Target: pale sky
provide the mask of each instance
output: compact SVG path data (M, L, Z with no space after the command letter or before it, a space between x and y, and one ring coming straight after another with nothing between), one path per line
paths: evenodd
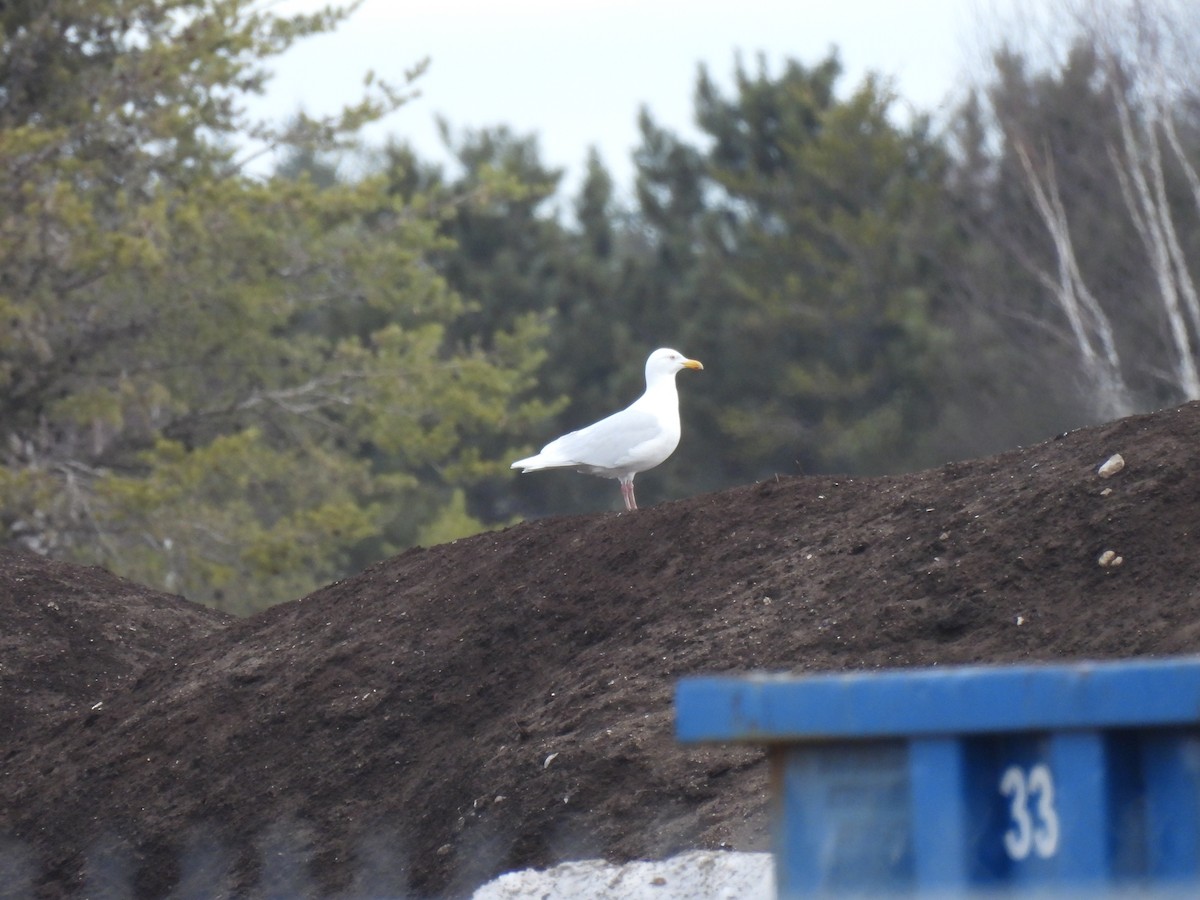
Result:
M333 34L305 40L279 59L268 96L252 107L255 112L284 117L301 106L311 113L329 112L358 96L367 70L398 84L406 70L428 55L432 64L417 86L421 95L367 134L377 139L389 133L411 141L424 159L445 159L433 120L440 114L457 128L507 125L518 134L537 133L544 162L567 169L569 186L579 179L589 146L596 146L620 185L627 185L632 175L631 153L638 142L636 123L639 108L646 104L657 121L686 137L696 139L692 118L697 65L703 61L719 84L729 87L737 52L752 69L763 52L775 74L790 57L812 66L837 46L846 71L841 88L848 92L870 70L891 78L898 93L922 111L936 111L963 81L963 75L976 61L981 22L992 21L1021 0L555 0L369 0ZM325 0L281 0L279 11L306 10L324 5Z

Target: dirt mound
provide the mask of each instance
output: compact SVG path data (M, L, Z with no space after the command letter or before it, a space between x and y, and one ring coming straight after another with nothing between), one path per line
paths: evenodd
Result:
M400 556L252 619L228 624L208 613L173 620L187 640L128 646L123 679L42 696L72 713L31 720L22 739L2 747L6 790L0 801L0 833L11 837L9 856L43 896L99 892L125 877L138 895L339 896L459 896L501 870L583 856L645 857L700 847L764 847L766 771L756 750L680 747L672 732L672 688L681 675L762 669L816 670L1180 653L1200 650L1200 472L1200 405L1193 405L1069 434L1038 446L906 476L879 478L786 478L628 513L544 520ZM52 602L80 571L43 562L33 605L18 594L13 562L0 564L2 614L24 603L30 621L3 659L33 660L54 635ZM90 588L79 630L99 633L140 615L101 582ZM70 681L88 661L88 647L78 644L48 662L20 663L13 676ZM1128 465L1109 480L1098 477L1097 466L1119 451ZM1106 549L1123 557L1119 567L1097 564Z
M152 662L170 662L188 642L227 625L233 618L189 602L180 597L163 594L115 576L101 568L64 565L36 555L0 552L0 615L5 623L0 636L0 715L9 739L0 746L6 750L19 743L25 729L35 722L45 724L60 713L76 716L80 710L105 701L125 690L128 680Z

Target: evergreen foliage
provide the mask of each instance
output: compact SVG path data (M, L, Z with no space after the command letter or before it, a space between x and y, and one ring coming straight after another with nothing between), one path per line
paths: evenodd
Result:
M303 155L344 147L360 125L398 104L403 96L388 86L329 121L297 119L282 134L243 120L238 101L263 83L263 63L296 39L332 27L341 11L285 19L236 0L49 2L0 8L0 322L0 524L11 540L43 552L104 564L125 575L240 612L286 599L411 543L436 522L439 536L483 527L459 512L458 490L504 471L511 450L544 414L541 403L523 401L534 382L541 328L530 319L499 329L489 347L465 346L449 336L468 307L426 260L440 244L439 222L418 200L389 194L384 176L322 186L306 174L262 180L244 175L236 156L237 140L289 142Z
M761 64L756 74L737 67L734 98L724 98L704 72L697 91L700 124L713 138L708 170L715 187L706 233L706 260L720 259L720 269L702 280L713 295L708 301L696 340L703 344L705 335L721 335L711 354L726 376L716 392L704 392L705 419L734 452L725 462L759 476L800 471L899 471L930 462L926 445L912 439L935 424L934 379L945 338L931 317L940 285L937 267L947 252L938 222L945 157L922 119L898 126L893 95L872 77L842 100L835 94L841 67L833 56L811 70L793 62L776 78Z

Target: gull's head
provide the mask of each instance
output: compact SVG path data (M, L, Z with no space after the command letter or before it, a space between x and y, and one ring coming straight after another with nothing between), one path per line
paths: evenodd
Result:
M646 364L646 379L648 384L652 383L660 378L673 376L682 369L702 370L703 366L698 360L690 359L677 351L669 348L662 348L653 352L649 357Z

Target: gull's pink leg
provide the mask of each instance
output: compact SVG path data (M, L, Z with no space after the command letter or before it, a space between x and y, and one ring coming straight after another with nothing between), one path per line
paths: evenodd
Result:
M621 490L627 512L637 509L634 496L633 483L631 478L629 481L621 480L620 482Z

